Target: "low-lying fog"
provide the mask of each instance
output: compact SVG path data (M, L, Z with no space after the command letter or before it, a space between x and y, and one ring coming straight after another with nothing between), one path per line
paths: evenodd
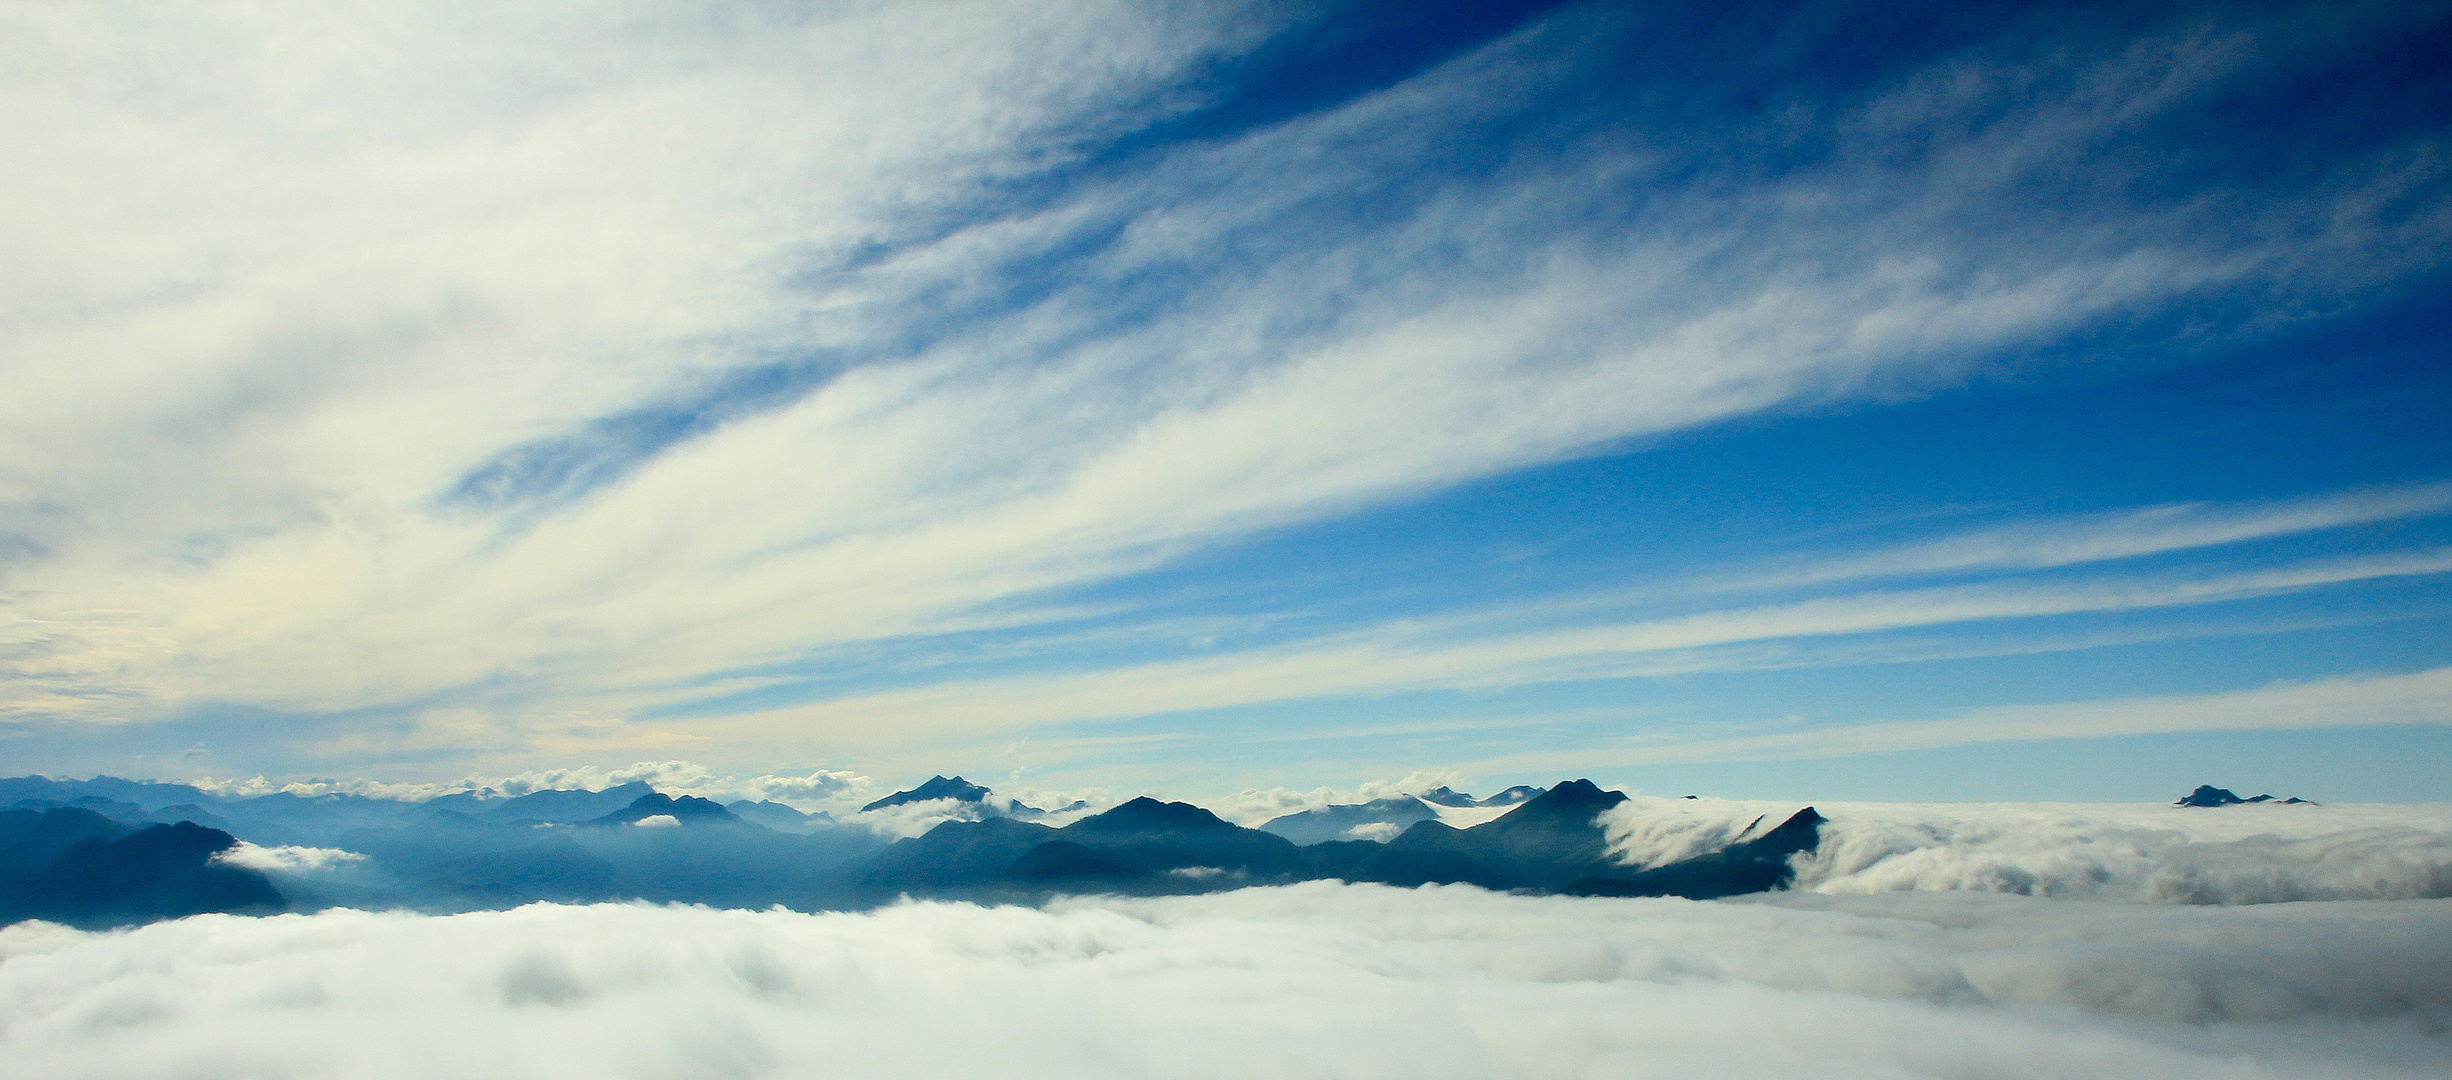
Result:
M1707 1077L2439 1077L2452 1074L2452 901L2327 902L2234 907L2094 903L1968 892L1770 896L1741 903L1513 896L1462 886L1407 888L1317 882L1191 897L1061 901L1042 909L924 902L825 915L634 904L529 907L443 916L340 910L265 918L203 916L99 935L30 922L0 932L0 1076L51 1079L160 1077L1214 1077L1218 1078Z

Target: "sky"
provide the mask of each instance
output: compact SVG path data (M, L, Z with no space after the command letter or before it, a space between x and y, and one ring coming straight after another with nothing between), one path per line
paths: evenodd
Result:
M1037 789L1206 794L1435 775L1478 791L1580 775L1657 794L1892 800L2168 800L2201 783L2337 802L2452 800L2452 174L2452 4L2248 4L642 3L15 6L0 12L0 372L0 773L449 785L465 777L606 776L637 761L796 782L801 795L893 790L936 772Z

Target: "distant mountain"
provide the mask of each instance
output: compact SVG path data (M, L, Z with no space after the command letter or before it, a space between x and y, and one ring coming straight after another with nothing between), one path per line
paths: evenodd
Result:
M47 843L61 834L47 825L94 831L30 872L0 880L0 922L37 918L84 927L111 926L211 912L271 913L283 909L285 900L261 872L218 862L214 857L238 842L230 834L190 823L155 825L106 840L92 821L68 816L91 812L68 807L44 812L50 822L38 823L9 848L13 854L24 854L29 843Z
M1791 881L1790 860L1819 844L1821 817L1808 808L1772 830L1668 867L1630 867L1613 862L1602 818L1626 798L1578 779L1547 789L1519 786L1485 800L1447 789L1285 815L1257 829L1243 828L1193 804L1141 797L1057 829L1028 819L1049 813L1021 808L938 825L923 836L891 842L864 828L814 828L824 818L771 802L718 803L629 785L600 792L553 791L506 799L448 797L421 804L339 795L276 794L242 799L162 802L170 792L122 782L102 787L32 777L12 782L25 806L0 812L0 912L102 926L209 910L277 910L285 903L462 910L548 900L578 902L619 899L824 909L888 902L900 895L1030 903L1061 893L1175 894L1325 878L1404 885L1459 882L1497 889L1601 895L1713 897L1780 887ZM362 873L281 877L287 900L264 876L213 859L240 834L257 843L337 847L364 856ZM941 777L870 804L881 809L938 799L1003 805L961 777ZM1438 808L1506 802L1499 817L1462 830L1437 819ZM628 795L627 801L571 823L595 828L539 829ZM664 817L689 829L617 828ZM145 816L182 815L185 826L126 819ZM228 819L227 831L194 818Z
M56 806L40 810L21 808L0 812L0 882L15 880L43 868L86 840L115 840L134 832L133 828L85 808Z
M739 800L725 805L725 809L745 821L780 831L791 832L833 822L832 816L823 811L806 813L780 802Z
M619 810L579 823L590 826L633 825L649 817L670 816L686 826L720 825L749 826L747 822L711 800L693 796L674 797L651 791Z
M1011 886L1010 872L1017 860L1031 849L1057 838L1057 829L1001 817L975 821L948 821L921 836L899 840L874 860L860 874L860 887L867 896L889 898L900 893L966 895Z
M644 781L634 781L597 791L577 789L539 791L489 804L482 810L485 818L498 821L526 820L553 823L579 823L620 811L655 791Z
M2265 794L2243 799L2230 790L2206 785L2201 785L2188 795L2175 802L2174 806L2191 807L2213 807L2254 803L2309 804L2309 801L2296 797L2278 800L2270 794Z
M1444 785L1418 795L1421 801L1435 805L1462 808L1481 805L1472 795L1456 792Z
M1357 828L1382 827L1391 835L1416 822L1435 819L1437 813L1421 798L1402 796L1359 804L1334 805L1277 817L1258 826L1259 830L1283 837L1298 845L1308 845L1337 840L1364 839L1384 839L1386 835L1357 837L1354 833Z
M1151 873L1203 867L1238 872L1253 878L1293 877L1306 866L1296 846L1285 838L1228 823L1207 810L1187 803L1161 801L1144 796L1058 829L1061 839L1088 847L1129 867Z
M1820 827L1826 820L1813 807L1804 808L1764 835L1731 845L1722 851L1623 876L1613 874L1581 879L1560 890L1572 895L1632 897L1675 896L1691 899L1709 899L1767 891L1789 885L1795 876L1790 857L1817 849Z
M28 800L55 805L73 805L77 799L92 797L139 806L148 813L166 806L181 804L209 804L217 801L204 791L189 785L127 780L108 776L99 776L86 780L58 780L41 776L0 778L0 806Z
M1596 816L1627 799L1622 793L1603 790L1585 780L1565 781L1494 820L1468 829L1457 829L1435 820L1418 822L1377 852L1349 849L1343 854L1360 858L1351 865L1322 867L1339 877L1411 885L1438 882L1464 882L1496 889L1554 889L1607 867L1608 844Z
M913 789L897 792L864 805L860 811L866 812L918 802L947 799L971 803L981 802L990 793L988 788L970 783L959 777L932 776L928 781Z

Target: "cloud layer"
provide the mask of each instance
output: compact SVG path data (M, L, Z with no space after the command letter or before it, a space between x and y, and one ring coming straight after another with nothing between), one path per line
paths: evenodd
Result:
M2211 810L2170 806L1991 803L1908 804L1820 803L1815 807L1828 818L1818 850L1797 860L1796 892L1837 896L1909 891L1975 891L2095 901L2237 905L2324 900L2452 899L2452 805L2249 805ZM1618 859L1649 867L1707 852L1786 819L1799 803L1636 796L1603 814Z
M1971 894L1792 899L1756 904L1513 897L1462 887L1409 890L1321 883L1170 900L1067 903L1045 910L920 903L850 916L640 906L552 907L441 917L347 911L261 919L199 917L118 934L83 934L35 923L0 930L0 1075L31 1078L221 1076L371 1078L514 1074L533 1077L1006 1075L1104 1077L1931 1077L1984 1076L2423 1077L2452 1068L2452 998L2439 974L2452 962L2452 903L2437 901L2219 908L2118 906Z
M302 3L189 14L57 6L7 14L0 123L27 162L0 191L11 394L0 410L0 576L10 619L0 650L0 718L34 731L243 714L292 762L528 764L675 755L708 741L777 761L1129 712L1229 704L1228 684L1288 697L1421 685L1430 669L1463 683L1602 677L1628 667L1608 654L1960 620L2168 605L2441 570L2440 552L2148 588L1992 589L1773 604L1432 647L1374 637L1314 656L1246 655L1218 670L1098 672L1103 697L1042 685L1009 710L981 710L1004 683L917 698L805 691L780 710L756 695L890 643L1065 621L1088 603L1063 595L1268 530L1737 417L1928 393L2010 357L2189 307L2196 334L2216 337L2389 286L2433 265L2452 220L2427 194L2445 171L2419 138L2389 138L2264 185L2168 173L2165 135L2241 88L2313 70L2401 29L2384 11L2209 29L2193 20L1984 41L1828 97L1692 120L1610 75L1646 29L1617 5L1566 8L1383 87L1251 128L1170 140L1167 126L1234 90L1233 62L1304 31L1285 5L855 4L810 11L710 0L595 11L395 4L376 22ZM2085 522L2126 539L1983 534L1903 548L1819 580L1949 569L2048 567L2441 510L2440 489L2246 513L2164 506Z

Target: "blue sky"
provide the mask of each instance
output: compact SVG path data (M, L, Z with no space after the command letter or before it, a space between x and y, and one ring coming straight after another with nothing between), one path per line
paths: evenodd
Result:
M677 759L736 776L842 771L889 784L941 772L1049 790L1215 792L1438 774L1480 790L1577 774L1663 793L1866 799L2156 799L2205 781L2333 800L2452 799L2452 404L2447 5L755 4L710 1L595 10L404 5L380 23L306 4L185 13L34 9L5 17L0 107L25 167L0 180L13 259L0 335L0 772L428 782Z

